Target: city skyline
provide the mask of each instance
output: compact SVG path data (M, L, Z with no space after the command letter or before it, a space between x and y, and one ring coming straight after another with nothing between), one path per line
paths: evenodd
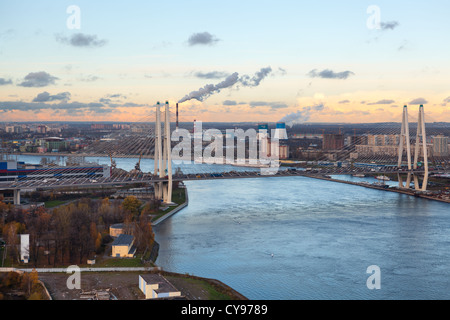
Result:
M425 105L427 121L450 121L450 90L447 85L450 66L447 56L449 46L446 35L450 23L445 15L449 6L445 1L432 1L427 3L348 1L344 4L327 1L312 3L258 1L217 3L212 6L207 1L142 3L137 1L122 3L75 1L42 1L36 2L19 1L0 5L0 121L137 121L149 115L156 102L168 100L173 106L185 97L191 98L180 104L180 121L201 120L205 122L271 122L284 121L288 123L318 122L401 122L402 105L408 105L414 115L420 104Z

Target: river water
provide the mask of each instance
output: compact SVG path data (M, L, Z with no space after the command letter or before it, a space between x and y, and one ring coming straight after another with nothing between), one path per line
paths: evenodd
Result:
M189 194L189 206L154 228L156 240L161 246L156 263L165 270L218 279L251 299L267 300L328 299L450 299L450 206L444 203L388 192L351 185L303 177L268 177L270 178L196 181L186 182ZM366 269L373 265L379 266L381 289L369 290L366 283L371 274ZM116 159L118 165L130 170L134 166L136 159ZM29 158L18 158L32 163ZM147 165L151 167L151 159Z

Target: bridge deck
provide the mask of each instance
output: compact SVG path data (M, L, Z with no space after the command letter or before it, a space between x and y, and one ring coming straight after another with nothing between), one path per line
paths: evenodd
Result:
M64 179L57 181L52 181L44 182L41 180L34 180L30 178L26 180L13 182L4 182L0 183L0 189L6 189L10 190L19 189L53 189L81 187L79 188L123 185L141 183L149 184L167 181L168 177L161 177L148 174L128 174L130 175L107 178L97 178L94 180L90 178ZM349 175L360 174L368 175L401 174L407 174L409 171L394 169L388 169L374 172L370 170L354 170L350 171L342 170L314 170L310 171L293 169L287 169L281 168L275 174L266 174L262 173L258 170L248 171L235 171L219 173L203 173L181 174L173 175L173 181L193 181L206 180L229 179L256 178L299 176L311 177L337 175ZM417 170L410 172L418 175L424 174L423 170ZM432 174L437 172L429 172Z

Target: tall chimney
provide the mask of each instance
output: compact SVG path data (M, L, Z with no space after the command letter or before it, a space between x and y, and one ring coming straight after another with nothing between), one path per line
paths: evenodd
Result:
M179 115L178 102L176 105L176 132L178 132L179 124Z

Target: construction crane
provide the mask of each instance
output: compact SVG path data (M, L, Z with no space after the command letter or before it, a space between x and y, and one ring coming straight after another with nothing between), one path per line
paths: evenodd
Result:
M111 167L112 169L116 169L117 165L116 166L116 161L112 158L112 154L111 153L109 154L111 162Z
M142 151L139 158L139 159L135 166L135 171L137 172L141 172L140 163L141 163L142 155Z

